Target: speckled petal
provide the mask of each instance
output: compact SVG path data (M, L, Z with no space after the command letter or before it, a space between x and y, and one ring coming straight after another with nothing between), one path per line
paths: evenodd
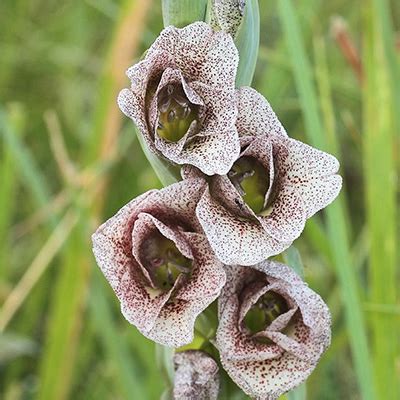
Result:
M238 53L231 36L223 32L214 32L210 26L203 22L196 22L180 29L171 26L164 29L148 51L149 56L155 51L162 51L169 52L172 56L177 67L182 70L184 75L192 77L192 80L198 80L215 86L234 85L236 72L238 61Z
M117 99L118 105L121 111L127 116L132 119L135 124L143 136L147 144L152 151L156 151L153 141L149 133L148 125L146 119L145 109L142 100L129 89L123 89L119 94Z
M136 217L135 209L141 206L146 199L155 195L157 191L153 190L143 194L130 202L125 206L114 216L100 226L92 236L93 250L97 263L108 281L118 297L120 297L119 286L122 278L126 271L135 269L135 264L132 260L131 253L131 232L134 221Z
M272 133L284 136L288 136L286 132L267 100L259 93L255 90L249 87L241 87L237 92L238 116L236 124L240 136L252 136L267 135Z
M307 218L311 217L315 213L329 204L336 198L340 191L342 180L340 176L336 174L339 168L339 163L335 157L294 139L287 139L276 136L271 137L275 151L275 156L276 160L275 165L283 179L282 185L289 185L296 188L296 192L303 198Z
M289 353L286 353L278 359L271 359L262 361L246 362L232 362L221 356L221 362L223 367L232 379L246 394L255 399L260 400L276 400L284 393L294 388L304 381L310 374L314 370L315 366L301 360Z
M93 236L93 250L97 261L106 278L110 283L121 303L121 310L126 319L133 324L146 336L162 344L170 346L181 346L191 341L193 337L193 327L196 316L217 298L225 281L225 274L222 264L214 256L205 238L201 233L201 227L195 217L195 206L204 190L205 182L201 179L188 179L163 189L151 191L130 202L99 228ZM146 240L146 234L155 229L175 243L179 250L186 256L193 259L193 270L191 275L186 281L181 274L170 291L164 292L154 288L148 274L144 273L140 255L140 242Z
M236 266L227 268L227 283L223 290L219 299L219 316L220 324L217 332L216 343L220 351L221 363L230 376L246 394L257 399L276 399L282 394L292 389L305 380L315 367L322 353L330 343L330 317L328 309L320 297L314 292L296 275L292 269L282 264L271 261L267 261L255 265L251 268ZM242 338L245 334L239 326L239 318L242 302L246 297L247 290L252 290L256 281L258 289L262 280L264 275L269 289L283 295L291 304L296 306L291 313L282 314L283 318L279 323L275 323L279 317L264 331L263 336L271 339L274 344L264 345L273 349L280 348L275 356L260 357L260 353L255 353L252 346L248 346L248 358L243 357L246 353L246 341ZM284 327L291 315L293 322Z
M210 196L208 187L198 204L196 211L197 216L204 230L212 248L218 258L224 263L230 265L236 264L245 265L252 265L273 255L278 254L291 245L286 243L279 242L267 234L259 222L241 219L230 213Z
M167 158L178 164L190 164L195 166L202 170L206 175L223 174L228 172L239 155L240 149L240 144L235 124L237 112L234 97L233 90L228 88L216 88L196 81L187 85L187 91L191 90L194 95L198 96L191 101L199 105L201 100L199 123L193 122L188 132L177 143L169 142L156 136L155 140L155 144L158 150Z
M228 355L230 361L246 361L263 360L276 357L282 354L282 350L278 346L262 344L252 340L238 328L238 324L240 309L239 299L236 294L238 290L249 277L253 271L249 272L249 268L245 268L237 266L232 266L226 268L227 278L227 282L223 290L223 294L219 299L219 323L216 340L218 348L221 354Z
M208 354L202 351L192 350L181 352L174 354L175 373L173 393L174 400L214 400L218 399L219 383L218 365Z
M306 220L306 212L303 199L298 194L295 188L288 186L290 187L283 187L279 192L273 203L271 213L266 217L259 216L258 218L266 232L272 237L281 242L291 242L298 238L302 232L304 228Z
M238 61L238 53L231 36L223 32L215 32L204 22L197 22L180 29L171 26L164 29L148 51L144 59L126 72L132 83L131 88L122 90L117 101L121 110L136 123L150 150L158 156L162 156L177 164L192 164L201 169L206 175L223 174L229 171L240 150L240 145L235 124L237 109L235 90L235 78ZM155 129L158 124L157 95L160 89L170 82L178 83L179 78L190 102L199 105L199 114L186 133L178 142L170 142L158 136Z
M238 140L232 139L236 133L235 128L232 128L232 130L204 131L201 136L197 136L195 140L189 142L181 152L179 160L181 164L190 164L195 166L202 170L206 175L223 174L228 173L232 166L240 151L240 145Z
M190 280L175 291L173 301L168 302L162 309L151 332L149 333L148 337L157 342L169 347L180 347L193 341L193 330L196 317L206 308L219 296L220 292L226 281L226 275L222 263L216 260L204 236L199 234L188 232L181 233L188 239L192 249L194 261L192 274Z

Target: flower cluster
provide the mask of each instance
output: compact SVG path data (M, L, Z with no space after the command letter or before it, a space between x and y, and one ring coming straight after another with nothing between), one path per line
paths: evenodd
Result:
M265 98L250 87L234 88L238 54L231 36L223 32L215 32L207 24L198 22L181 29L169 27L162 32L141 61L127 71L132 87L121 91L118 101L121 110L134 121L150 150L165 161L181 166L182 181L160 190L152 190L133 200L99 228L93 236L93 248L97 262L119 299L123 316L147 337L162 345L179 347L192 342L195 318L217 298L219 323L215 342L223 367L244 392L258 399L274 399L305 380L330 342L330 315L325 303L287 266L267 259L287 249L303 230L306 220L334 200L341 188L341 178L336 174L340 165L334 157L289 137ZM218 365L203 352L191 351L176 354L175 398L218 398Z

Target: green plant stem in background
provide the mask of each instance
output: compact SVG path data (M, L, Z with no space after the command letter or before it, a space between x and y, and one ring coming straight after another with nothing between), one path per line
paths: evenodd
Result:
M193 22L198 21L204 21L206 16L207 0L162 0L162 8L164 27L172 25L180 28L185 26Z
M364 400L372 400L376 399L365 325L357 282L357 275L351 260L349 244L349 236L347 232L345 206L342 195L326 209L327 219L327 231L330 238L338 280L341 287L347 327L359 387ZM296 83L299 94L306 127L306 133L312 145L323 150L332 151L329 141L324 134L325 130L321 121L315 88L313 82L313 77L307 56L305 51L300 29L295 14L292 0L279 0L279 13L283 26Z
M117 380L116 386L119 392L124 399L146 399L146 389L141 383L139 378L140 368L137 358L132 357L131 353L126 341L121 339L117 328L113 319L107 296L105 296L106 290L104 286L104 278L100 271L96 270L93 274L91 293L89 303L92 316L96 331L101 332L99 338L111 362L119 367L118 372L115 376ZM117 336L120 339L116 340Z
M21 133L23 129L19 115L6 119L4 114L0 116L0 130L4 133L0 140L3 145L0 149L0 180L1 184L0 197L0 238L2 238L0 242L0 267L9 264L10 245L9 226L12 220L16 205L13 200L18 180L14 177L18 176L17 162L12 150L6 142L10 143L10 135L18 135L18 140L20 140ZM9 272L5 267L0 268L0 282L3 278L6 283ZM7 125L12 125L14 129Z
M41 379L39 390L36 398L41 400L66 399L71 388L71 381L74 365L74 360L77 352L81 327L83 320L82 313L86 298L89 268L89 262L88 255L85 261L82 257L83 247L86 248L87 240L81 233L87 231L82 229L82 224L75 229L67 245L67 251L60 269L60 275L56 284L53 288L53 301L48 328L48 341L43 354L40 373Z
M0 134L2 134L4 142L9 152L13 154L15 165L17 165L22 178L32 194L32 199L39 208L47 206L50 200L50 191L46 181L42 174L37 167L35 158L28 148L23 144L19 136L15 131L17 127L12 122L6 113L0 109ZM51 218L53 227L57 224L54 216Z
M393 80L390 67L392 59L387 57L385 37L386 28L381 25L390 22L374 17L376 9L372 6L377 2L372 1L370 6L365 9L364 32L366 32L364 47L365 82L364 88L364 135L363 139L364 173L366 192L366 212L368 227L370 251L369 269L370 295L370 303L396 305L396 289L398 285L396 269L396 189L395 140L396 136L394 114L400 112L392 107L396 104L390 88L398 83ZM374 312L371 320L375 374L379 398L390 400L399 399L398 378L396 374L396 358L398 354L398 342L399 322L389 314Z

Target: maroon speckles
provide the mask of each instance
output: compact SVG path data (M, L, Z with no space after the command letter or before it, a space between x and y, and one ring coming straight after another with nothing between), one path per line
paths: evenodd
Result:
M226 264L252 265L274 255L278 254L290 246L293 241L299 237L304 228L307 219L334 200L340 191L342 179L337 173L339 162L332 156L291 138L287 137L275 115L270 113L263 121L258 114L248 112L240 123L240 113L238 119L239 133L243 134L241 141L244 148L239 157L252 157L265 168L269 183L262 211L255 213L245 201L243 195L226 175L217 175L208 179L209 189L205 191L196 209L196 214L217 257ZM183 176L199 176L193 169L186 168L183 172ZM251 91L244 91L241 96L250 97L259 98ZM264 104L264 113L268 112L269 104Z
M218 398L219 386L219 376L217 363L206 353L202 351L189 350L174 354L175 375L173 393L174 400L215 400Z
M220 354L223 367L247 395L258 399L276 399L282 394L290 390L305 380L312 371L324 351L330 343L330 314L323 300L315 293L287 266L274 262L263 262L250 268L238 266L227 267L227 282L219 299L219 324L216 341ZM274 292L285 298L288 307L262 331L254 335L244 328L242 322L245 314L267 292ZM258 342L260 337L269 339L264 343ZM261 272L264 276L264 280L259 278Z
M130 202L99 228L93 236L93 250L99 266L121 302L121 310L126 319L135 326L147 337L166 346L178 347L191 342L193 338L193 329L195 317L217 298L225 282L225 273L222 265L214 256L195 218L195 207L206 185L199 179L188 179L159 191L151 191ZM143 243L156 232L157 237L164 237L166 241L170 241L179 253L170 259L185 262L180 267L183 271L190 259L190 273L180 273L170 282L171 286L167 291L157 286L151 268L147 265L148 255L157 256L157 249L150 249Z
M151 151L177 164L193 164L208 175L227 173L231 167L240 150L239 139L235 123L237 115L237 105L234 85L238 60L238 53L231 37L223 32L215 32L205 23L197 22L181 29L170 26L164 29L148 51L144 59L126 72L131 81L131 88L122 90L118 98L118 103L121 110L134 121ZM181 130L174 140L168 140L169 135L163 135L160 119L159 99L169 85L183 90L188 103L192 104L196 111L193 121L179 125Z

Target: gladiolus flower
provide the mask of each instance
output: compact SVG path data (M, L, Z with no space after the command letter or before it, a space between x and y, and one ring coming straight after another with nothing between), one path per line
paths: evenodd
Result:
M238 53L231 37L223 32L214 32L206 23L196 22L182 29L171 27L164 29L146 54L145 58L128 70L127 74L131 81L131 88L122 90L118 99L119 108L134 121L151 151L177 164L192 164L208 175L228 173L240 150L238 135L235 125L237 110L234 85L238 59Z
M320 297L314 292L288 266L267 260L252 267L232 266L227 269L227 282L219 299L219 325L216 338L216 343L220 353L222 365L236 384L248 395L255 398L272 400L295 387L305 380L313 370L322 354L330 344L330 316L328 308Z
M267 102L252 89L243 88L239 92L239 114L237 124L241 140L242 151L227 174L211 177L196 210L197 216L216 255L224 264L253 265L288 248L304 229L306 220L333 201L340 191L342 179L337 173L339 164L335 157L311 147L297 140L289 138ZM183 171L183 177L203 176L199 171L191 167L186 167ZM252 105L253 112L248 111Z
M221 264L215 257L207 242L195 217L195 208L204 184L199 180L188 180L170 186L162 190L149 191L126 205L117 214L102 225L93 236L93 250L99 266L115 292L121 304L121 310L126 319L138 328L143 335L163 345L178 347L193 341L193 328L196 317L213 301L217 298L225 281L225 273Z

